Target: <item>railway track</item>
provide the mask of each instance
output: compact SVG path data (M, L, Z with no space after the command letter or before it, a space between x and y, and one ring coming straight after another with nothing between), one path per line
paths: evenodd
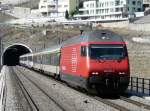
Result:
M15 77L16 81L18 81L18 83L23 92L25 97L30 105L32 111L41 111L40 106L41 105L37 104L37 100L36 102L32 97L32 96L28 90L25 86L23 82L22 82L20 78L14 70L15 69L12 69L14 77ZM17 73L21 73L21 75L34 85L38 90L42 92L45 96L47 98L55 104L56 104L57 107L59 107L60 111L68 111L59 104L45 92L41 87L34 83L31 79L26 76L25 75L25 74L21 72L22 71L16 70L20 72Z
M116 109L120 111L133 111L125 105L120 105L113 102L109 99L105 99L98 96L96 96L94 97L93 98L101 102L103 102L103 103L115 108ZM150 105L145 104L134 100L132 100L127 97L123 96L119 96L119 98L118 99L126 102L130 104L133 104L133 106L137 106L141 108L142 109L144 109L139 111L148 110L149 111L150 109Z
M18 79L17 81L16 79L12 71L13 70L11 70L7 68L8 69L5 73L5 85L3 101L2 111L13 111L11 110L20 111L37 111L32 108L34 107L31 107L31 103L29 103L29 101L25 98L27 97L23 89L21 89Z
M87 93L86 94L86 95L92 97L92 98L101 102L116 109L120 111L131 111L131 108L126 107L126 105L121 105L117 104L109 99L105 99L98 96L92 96ZM150 106L146 104L136 101L130 99L124 96L120 96L118 99L133 105L134 106L139 107L143 109L142 111L145 111L150 110ZM66 83L65 85L63 82L56 80L52 78L52 80L53 80L62 84L66 86L67 87L68 87ZM30 78L26 77L27 78L29 79L34 83ZM82 92L78 90L76 90L79 92ZM37 73L41 75L43 74Z
M99 97L96 96L94 97L93 98L99 101L104 103L105 104L110 106L120 111L130 111L130 110L124 107L109 101Z
M145 104L140 102L138 102L134 100L132 100L124 96L120 96L120 99L125 101L136 105L148 110L150 110L150 105Z
M39 109L35 102L32 98L30 94L28 92L23 84L17 75L14 71L14 70L11 69L12 72L11 77L14 78L15 82L16 80L18 84L23 93L23 94L27 101L32 111L39 111Z

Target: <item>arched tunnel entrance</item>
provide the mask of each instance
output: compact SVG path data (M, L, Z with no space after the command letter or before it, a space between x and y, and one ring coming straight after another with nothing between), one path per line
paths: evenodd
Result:
M19 65L19 57L24 54L28 53L32 53L32 50L27 46L23 44L14 44L10 46L5 49L2 56L2 63L3 65L12 66Z

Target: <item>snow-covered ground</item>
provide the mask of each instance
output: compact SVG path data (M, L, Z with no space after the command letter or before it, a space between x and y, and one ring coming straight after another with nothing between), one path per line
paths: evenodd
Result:
M66 21L66 19L62 18L54 18L44 17L41 17L37 18L25 18L13 20L7 21L6 23L14 25L29 25L27 26L36 25L34 26L42 24L42 25L45 24L43 25L48 25L50 23L54 21Z
M146 38L142 37L143 38L138 37L134 37L131 39L135 42L142 43L146 43L150 44L150 37L144 37Z

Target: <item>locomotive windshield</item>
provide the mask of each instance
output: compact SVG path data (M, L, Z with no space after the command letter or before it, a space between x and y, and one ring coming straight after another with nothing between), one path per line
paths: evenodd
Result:
M90 48L90 57L93 59L120 59L124 57L125 55L125 49L123 45L91 45Z

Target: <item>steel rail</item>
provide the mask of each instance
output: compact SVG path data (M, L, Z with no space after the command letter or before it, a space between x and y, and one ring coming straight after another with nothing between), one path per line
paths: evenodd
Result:
M116 109L120 111L130 111L130 110L126 108L115 103L111 102L108 100L106 100L100 97L96 96L94 97L93 98L103 103Z
M104 99L97 96L94 97L85 92L84 93L85 94L90 97L103 103L107 105L120 111L130 111L130 110L122 106L118 105L114 103ZM80 91L77 89L67 85L68 84L64 84L64 82L59 81L53 78L49 78L57 82L66 86L67 87L69 87L79 92L83 93L83 92L84 91ZM37 71L34 72L36 72L41 75L46 76L48 75L44 75ZM28 68L30 71L34 71L35 70L32 70ZM19 69L18 68L18 70L19 70Z
M132 100L124 96L120 96L120 99L130 103L134 104L143 108L146 109L150 110L150 105L145 104L134 100Z
M92 98L101 102L107 105L120 111L130 111L130 109L128 109L125 107L119 105L108 100L102 98L98 96L93 96L86 92L83 93L86 94L88 96L92 97ZM137 101L133 102L135 100L126 101L128 100L124 98L126 97L119 96L121 100L131 103L134 105L140 106L144 108L150 110L149 107L150 109L150 106L143 103L135 102ZM64 84L64 82L59 81L53 78L49 78L51 79L66 86L68 86L67 84ZM39 72L40 71L31 70L32 69L26 68L28 69L31 71L33 71L41 75L46 76L48 75L44 75ZM69 86L70 88L71 88L82 93L84 92L77 90L79 89L73 88Z
M47 92L43 90L40 86L35 83L35 82L25 75L26 74L21 71L17 69L21 74L33 84L44 94L51 100L61 109L63 110L61 111L65 111L67 110L58 103L51 97L47 94Z
M16 81L19 85L20 89L22 90L23 94L27 101L29 105L32 110L33 111L39 111L39 110L38 106L37 106L35 101L34 101L29 93L19 78L13 69L11 67L12 74L11 75ZM13 77L13 75L14 75L14 76Z

